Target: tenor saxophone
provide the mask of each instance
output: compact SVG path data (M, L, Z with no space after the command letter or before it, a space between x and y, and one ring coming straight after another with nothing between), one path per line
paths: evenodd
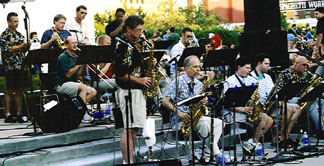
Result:
M154 54L154 42L145 41L151 44L149 57L148 58L148 63L145 75L146 77L150 77L151 79L151 85L149 88L145 88L144 91L144 95L149 98L153 98L156 96L157 96L159 88L159 83L162 76L162 75L159 70L158 70L156 66L153 66Z
M197 102L197 103L193 105L191 110L193 119L193 128L195 128L198 123L199 119L204 115L207 115L208 113L208 109L206 105L201 104L201 102ZM188 123L183 123L183 125L181 127L181 132L185 138L190 136L190 122ZM204 75L202 76L206 77L203 82L203 85L202 89L199 94L203 94L206 90L208 87L210 83L210 79L209 75Z
M303 111L314 101L311 101L301 102L301 99L310 91L315 87L319 85L323 79L324 78L322 78L317 74L313 74L309 71L307 70L306 72L311 76L312 76L308 86L305 90L301 95L297 102L297 103L300 107L301 111Z

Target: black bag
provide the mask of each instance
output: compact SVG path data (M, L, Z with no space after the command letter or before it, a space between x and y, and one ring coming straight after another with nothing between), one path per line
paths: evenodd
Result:
M86 111L86 106L82 99L78 96L77 97L62 99L59 104L58 104L49 110L45 112L42 111L40 119L38 123L43 132L54 132L56 133L68 131L77 128L81 122Z

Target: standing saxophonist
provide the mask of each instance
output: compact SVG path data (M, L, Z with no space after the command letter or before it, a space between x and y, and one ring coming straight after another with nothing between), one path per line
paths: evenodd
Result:
M113 44L115 44L116 60L114 63L114 72L117 85L121 88L119 95L120 105L123 116L124 128L121 139L120 144L123 157L124 163L133 163L133 154L134 149L133 143L137 133L138 128L143 128L146 120L146 101L143 93L143 89L150 87L151 81L149 77L145 77L144 74L145 61L140 55L140 50L138 50L136 46L140 40L140 36L142 35L144 21L141 17L134 15L130 15L125 21L123 26L122 35L118 38L116 38L117 42ZM129 88L132 94L131 97L132 101L130 106L132 107L132 114L129 114L129 124L128 128L127 128L126 115L126 101L125 96L127 96ZM128 130L129 136L127 139L127 131ZM129 154L127 154L128 149L129 147ZM131 121L133 118L133 122Z
M171 125L173 129L176 129L176 122L177 116L180 117L182 122L179 123L179 127L181 127L183 123L190 123L190 118L189 114L190 111L188 106L178 106L178 114L176 115L175 105L175 101L181 101L199 94L203 88L203 83L198 80L197 77L200 71L200 61L197 56L192 55L192 56L187 57L184 61L185 74L178 77L178 94L175 93L175 85L176 87L175 79L172 81L166 94L163 100L163 105L171 111ZM199 119L198 123L194 129L194 131L198 132L200 136L205 138L209 135L211 127L211 118L203 116ZM222 132L222 122L218 119L214 119L214 128L213 155L217 155L221 153L217 145ZM207 96L202 100L202 104L207 104Z

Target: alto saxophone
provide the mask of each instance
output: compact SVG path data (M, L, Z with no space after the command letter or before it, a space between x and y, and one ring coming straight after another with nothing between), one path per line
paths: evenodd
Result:
M263 104L261 101L257 102L258 100L257 94L258 95L259 82L258 78L255 77L251 75L255 80L256 78L256 85L257 87L252 95L250 104L249 105L250 108L252 108L252 112L251 114L247 114L247 118L248 122L253 123L257 122L258 120L259 122L259 119L261 111Z
M146 77L150 77L151 79L151 85L149 88L145 88L144 91L144 95L148 97L149 98L154 98L158 93L159 83L162 76L162 75L159 70L158 70L156 66L153 66L154 54L154 42L145 41L151 44L149 57L148 58L148 63L145 75Z
M313 101L311 101L301 102L301 99L310 91L315 87L319 85L323 79L324 78L322 78L317 74L313 74L309 71L307 70L306 72L311 76L312 76L308 86L305 90L301 95L297 102L297 103L300 107L301 111L303 111L311 104L312 104Z
M206 105L201 104L201 102L199 101L191 107L193 109L191 109L193 120L193 128L195 128L198 123L199 119L204 115L207 115L208 113L208 109ZM183 124L181 128L181 132L183 135L183 136L188 138L190 135L190 123L183 123ZM202 89L199 94L203 94L206 90L211 82L210 79L209 75L204 75L202 76L206 77L203 82L203 86Z

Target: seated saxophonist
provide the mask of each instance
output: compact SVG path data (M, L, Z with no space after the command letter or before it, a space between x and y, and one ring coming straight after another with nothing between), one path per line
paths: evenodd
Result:
M236 72L225 81L224 88L224 95L229 88L251 86L252 84L256 85L257 81L256 79L249 75L251 71L251 63L246 57L241 57L236 60L235 65ZM261 113L256 117L259 119L254 122L249 122L247 116L254 114L252 106L256 103L251 103L251 104L247 106L235 107L234 110L228 109L234 112L236 117L235 121L237 122L244 123L255 128L253 138L247 142L245 142L243 147L249 154L251 151L258 142L261 136L262 132L262 124L260 120L262 115ZM267 115L263 112L264 125L264 129L266 133L272 125L273 123L272 118ZM231 123L235 122L233 120L232 112L228 112L226 109L224 112L227 122ZM255 100L259 100L260 95L257 90L254 97L253 95L251 101L252 102ZM270 62L262 60L262 62L257 64L262 65L266 69ZM257 99L253 99L253 97L256 98Z
M274 85L274 84L270 75L266 74L270 65L270 60L267 54L263 53L259 53L257 56L256 65L255 69L251 72L252 77L254 77L258 82L258 92L260 95L260 99L259 101L263 103L266 101L267 97ZM260 142L261 135L262 123L260 116L257 116L256 125L255 133L252 138L251 138L247 141L243 143L243 147L246 150L251 152L253 147L257 145L256 144ZM274 122L275 121L271 118L265 113L264 113L260 115L262 116L263 114L264 122L264 134L273 126Z
M278 90L282 89L284 87L288 84L294 82L300 83L304 83L308 82L307 78L304 74L308 67L308 61L305 57L301 56L298 56L295 61L294 65L293 66L282 71L281 73L278 77L276 84ZM288 148L292 147L296 144L290 137L289 139L289 135L291 131L298 119L301 114L301 109L297 102L298 97L294 97L294 98L288 101L287 110L287 116L286 123L284 123L285 116L281 116L282 118L281 136L279 140L279 144L282 147L286 146ZM287 126L287 130L285 134L285 131L285 126ZM299 95L301 94L297 94L297 96Z
M181 118L178 126L181 127L184 123L188 124L190 121L189 111L190 111L188 106L178 106L178 112L176 115L175 101L181 101L199 94L202 90L204 86L208 86L209 82L205 83L208 85L203 85L203 83L198 80L197 77L200 71L200 61L197 56L192 55L192 56L187 57L184 61L185 74L178 77L178 94L175 93L176 84L174 78L171 83L165 96L162 103L165 107L171 111L171 125L173 129L176 129L175 123L176 125L177 116ZM201 137L206 138L211 130L211 117L201 116L198 121L197 125L194 127L194 131L196 131ZM215 118L214 120L214 124L213 153L212 155L217 155L221 154L221 153L217 144L221 135L222 131L222 121ZM207 102L207 96L201 102L206 105ZM199 107L202 108L202 106Z

